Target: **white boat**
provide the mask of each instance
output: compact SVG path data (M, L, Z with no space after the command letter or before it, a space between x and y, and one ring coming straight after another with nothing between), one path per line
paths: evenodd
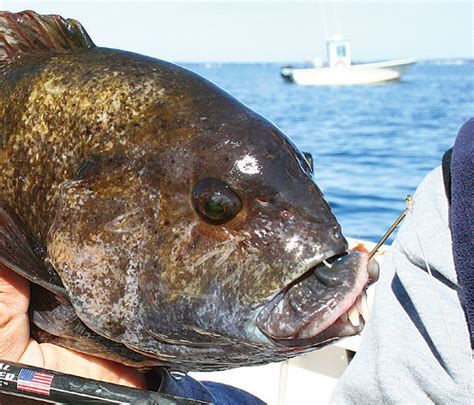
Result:
M411 66L416 63L415 59L410 58L370 63L356 64L352 64L351 55L351 47L350 42L337 37L327 41L327 48L329 67L311 67L303 68L285 67L281 68L280 73L284 80L302 85L352 85L369 84L394 81L398 81L407 70Z

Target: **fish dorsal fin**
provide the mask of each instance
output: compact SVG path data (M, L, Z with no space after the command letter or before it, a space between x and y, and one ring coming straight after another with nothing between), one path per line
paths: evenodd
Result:
M71 19L65 19L58 15L41 15L31 11L26 11L15 13L2 11L0 14L0 61L24 57L32 54L49 52L54 53L65 53L79 49L86 49L96 47L87 33L78 21Z

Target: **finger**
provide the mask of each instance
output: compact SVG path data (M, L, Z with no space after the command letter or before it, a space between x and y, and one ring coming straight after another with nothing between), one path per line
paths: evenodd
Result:
M29 325L28 316L29 294L29 282L0 263L0 358L12 361L18 361L28 345L29 339Z
M51 344L45 343L39 344L35 341L31 341L23 356L18 360L22 363L84 377L91 379L98 380L139 388L145 388L145 380L142 374L135 369L107 360L84 354L67 349Z

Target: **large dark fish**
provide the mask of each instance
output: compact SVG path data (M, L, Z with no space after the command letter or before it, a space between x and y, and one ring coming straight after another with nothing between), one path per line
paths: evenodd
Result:
M15 13L1 12L0 23L0 263L32 281L31 319L37 339L140 367L163 365L185 370L213 370L285 359L360 331L363 323L357 311L355 326L343 315L356 303L368 282L367 255L359 253L345 255L347 243L335 218L314 181L306 159L278 128L208 81L187 70L167 62L127 52L96 47L78 22L29 12ZM334 260L331 269L321 262Z

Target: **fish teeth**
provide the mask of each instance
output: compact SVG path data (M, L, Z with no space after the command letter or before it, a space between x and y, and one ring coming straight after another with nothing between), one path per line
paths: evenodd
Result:
M333 266L333 265L325 260L323 260L322 263L327 267L331 269Z
M344 313L340 317L341 321L345 323L349 320L352 325L356 327L360 325L360 320L359 315L361 315L366 323L369 319L369 310L367 302L367 297L365 292L360 296L359 296L354 304Z
M356 305L354 305L347 312L349 320L353 326L357 327L360 323L359 317L359 313L356 307Z

